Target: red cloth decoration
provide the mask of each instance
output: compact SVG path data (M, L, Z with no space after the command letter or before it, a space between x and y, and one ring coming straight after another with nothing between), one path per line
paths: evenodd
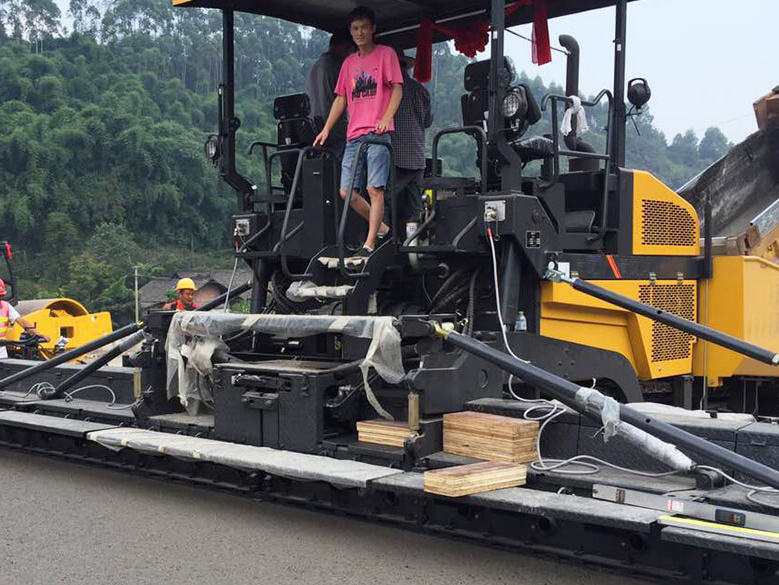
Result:
M479 52L485 49L489 39L489 22L481 20L473 22L463 26L452 28L439 25L426 18L420 23L417 42L416 62L414 72L414 77L423 84L431 79L431 71L433 31L436 30L454 39L456 49L467 56L473 58ZM520 7L534 5L532 61L536 64L542 65L551 61L551 49L548 28L547 0L519 0L505 11L507 17Z

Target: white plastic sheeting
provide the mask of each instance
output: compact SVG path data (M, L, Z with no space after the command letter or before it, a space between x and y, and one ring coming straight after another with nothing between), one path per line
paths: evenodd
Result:
M371 366L388 383L399 383L404 375L401 353L401 339L392 317L330 316L310 315L273 315L259 314L253 315L221 314L201 312L181 312L174 315L168 333L166 346L168 379L167 384L169 398L177 396L190 414L197 414L202 404L209 405L211 401L212 356L217 349L226 348L220 337L244 330L273 335L284 338L297 338L326 332L337 333L360 338L370 338L371 342L361 366L366 394L370 403L383 418L392 419L391 415L380 405L368 381L368 371Z

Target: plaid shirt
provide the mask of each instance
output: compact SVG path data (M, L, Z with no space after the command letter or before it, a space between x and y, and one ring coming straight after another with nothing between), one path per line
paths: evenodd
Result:
M394 118L395 129L392 135L392 143L395 167L417 170L425 168L425 129L432 125L432 117L429 92L418 82L410 78L404 69L403 97Z

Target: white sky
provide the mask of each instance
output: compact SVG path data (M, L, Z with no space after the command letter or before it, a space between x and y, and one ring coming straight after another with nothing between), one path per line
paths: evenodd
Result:
M627 78L646 77L652 91L650 106L655 125L663 131L670 142L675 134L692 128L700 138L708 126L719 126L732 142L738 142L757 129L751 104L779 84L779 49L777 45L776 27L779 22L779 0L639 0L628 5ZM556 46L559 34L570 34L578 40L581 48L580 91L586 95L594 94L602 88L611 88L613 83L614 8L549 20L550 36ZM508 34L506 48L517 67L532 76L539 75L547 83L554 81L565 84L565 56L553 51L553 62L539 68L531 63L529 43ZM70 0L56 0L68 27L67 8ZM516 27L517 32L530 37L531 25Z

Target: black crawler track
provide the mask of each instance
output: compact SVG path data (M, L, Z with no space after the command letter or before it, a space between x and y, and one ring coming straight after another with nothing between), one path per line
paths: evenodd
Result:
M211 463L184 461L163 455L153 456L129 450L111 451L80 436L68 436L37 429L22 428L2 425L0 429L0 446L159 479L179 482L206 489L213 489L260 501L270 501L382 523L422 532L504 549L540 555L631 576L674 583L695 583L761 585L778 582L779 561L744 555L743 551L706 549L662 539L656 524L646 533L573 518L553 518L540 509L536 513L525 513L476 505L466 500L440 498L400 486L372 486L367 489L340 489L323 482L300 482L261 473L243 471Z

